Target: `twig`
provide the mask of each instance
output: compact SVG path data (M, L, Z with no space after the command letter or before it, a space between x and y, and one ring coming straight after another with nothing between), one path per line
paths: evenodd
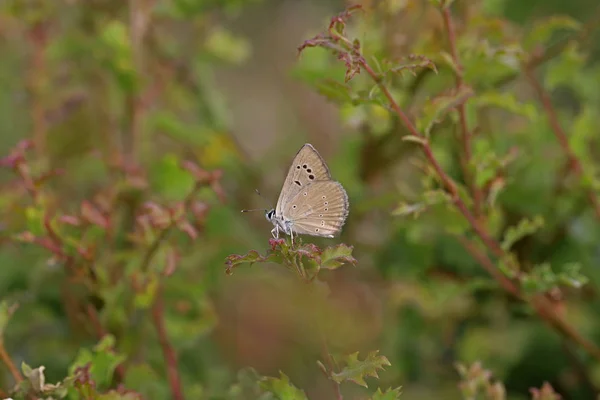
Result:
M44 99L47 70L46 65L46 52L48 28L45 22L41 21L34 24L29 30L28 35L30 41L33 47L33 52L30 64L30 73L28 77L28 84L31 95L30 113L32 120L32 134L35 145L35 149L38 156L46 156L46 140L47 130L46 113L44 109Z
M550 46L543 51L533 56L528 63L527 68L532 70L559 55L574 41L584 42L589 39L593 31L595 31L600 25L600 7L597 7L593 13L592 17L587 21L577 33L567 36L561 40Z
M142 134L143 122L146 110L148 105L146 100L148 91L144 84L147 77L146 56L145 46L149 27L151 22L152 13L151 12L156 0L129 0L129 7L130 14L129 16L130 36L136 79L139 85L127 98L130 128L129 132L130 136L127 144L126 153L128 153L128 160L133 163L136 159Z
M460 102L457 108L459 116L459 120L461 131L461 136L463 157L460 157L460 162L466 182L473 196L473 211L476 217L481 217L481 208L483 200L483 194L480 188L475 183L474 175L471 170L472 150L471 141L472 133L468 127L465 102ZM450 47L451 55L456 71L456 89L460 90L464 84L463 67L459 57L456 45L456 35L449 7L443 7L442 13Z
M184 400L177 364L177 359L175 351L169 341L164 323L164 307L162 297L162 287L159 286L152 309L152 315L154 324L167 366L167 373L172 396L176 400Z
M488 249L497 257L502 260L508 260L507 255L496 240L492 238L488 232L471 213L465 203L460 197L455 183L445 172L434 155L428 140L422 140L421 147L425 156L450 194L456 207L469 223L472 228ZM557 314L553 310L547 299L542 296L535 296L529 302L536 311L548 324L580 346L597 359L600 360L600 348L582 336ZM410 133L416 137L426 139L416 128L397 103L386 86L377 74L369 65L363 57L359 62L364 70L368 73L377 84L384 95L388 100L391 107L403 122ZM490 272L497 269L484 253L477 252L476 259ZM506 284L506 278L496 271L491 275L496 280L511 293L515 291ZM523 299L522 293L517 289L519 294L518 298ZM472 249L477 248L471 245ZM483 262L484 258L488 260Z
M529 302L534 308L538 315L550 325L566 337L583 348L596 359L600 360L600 349L592 342L582 336L557 314L553 310L552 306L546 297L539 295L529 299ZM500 273L498 271L494 264L485 253L479 250L473 243L462 237L457 237L463 246L473 257L481 265L500 283L505 290L517 298L523 301L527 301L517 286Z
M6 351L3 340L0 340L0 358L9 370L14 379L17 384L21 383L23 380L21 374Z
M321 329L320 331L321 341L321 345L324 359L327 365L328 373L328 379L332 381L333 386L336 398L336 400L343 400L343 396L342 396L340 384L336 381L330 378L331 373L335 371L333 359L329 351L326 338Z
M154 239L151 243L142 260L140 266L140 271L147 271L154 256L160 247L160 246L174 227L177 225L177 220L171 217L169 224L163 229L160 232ZM196 183L192 190L187 194L184 200L184 209L187 211L194 197L200 188L202 184Z
M573 151L571 147L566 133L559 122L557 114L552 104L550 96L536 77L534 71L526 66L525 73L530 83L540 100L547 115L551 128L563 151L568 158L570 170L576 174L582 180L585 176L585 172L581 163L577 156ZM588 189L586 192L588 199L592 206L597 217L600 219L600 202L593 189Z

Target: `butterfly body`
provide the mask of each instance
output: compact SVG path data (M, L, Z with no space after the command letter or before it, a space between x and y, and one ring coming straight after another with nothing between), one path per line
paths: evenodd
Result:
M309 144L305 144L296 155L289 170L279 197L276 208L266 212L265 217L275 226L271 232L274 238L278 238L280 231L292 237L298 234L304 234L331 238L340 232L349 212L349 204L346 192L340 183L332 180L327 166L322 158L313 146Z

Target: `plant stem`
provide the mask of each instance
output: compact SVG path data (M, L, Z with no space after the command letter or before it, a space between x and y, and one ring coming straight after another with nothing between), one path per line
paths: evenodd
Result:
M525 73L527 78L540 100L547 116L552 130L560 146L567 157L569 162L569 169L581 179L585 178L585 172L581 162L570 146L568 138L559 121L556 111L553 106L550 96L536 77L535 74L531 68L525 67ZM586 192L588 199L591 204L598 219L600 219L600 202L594 191L590 188Z
M450 194L455 205L487 248L497 257L502 260L508 260L507 254L473 215L459 195L456 185L443 169L435 157L428 141L424 140L421 147L427 159ZM583 348L596 359L600 361L600 349L592 342L583 337L572 327L558 315L554 311L546 298L541 295L528 300L540 317L559 332ZM360 61L362 67L373 79L389 102L390 106L402 121L411 134L422 139L427 139L416 128L397 103L386 86L377 74L369 65L363 57ZM508 292L514 295L519 299L526 301L519 288L500 273L485 253L479 251L473 243L469 248L472 255Z
M162 349L164 358L167 365L167 373L172 396L176 400L184 400L177 364L177 358L176 353L168 338L164 323L164 306L162 296L162 287L159 286L152 309L153 322L158 336L160 345Z
M18 384L23 381L23 378L17 367L15 365L5 349L4 343L2 339L0 339L0 358L7 367L8 368L16 383Z
M319 329L321 338L321 345L324 358L327 366L328 372L328 379L332 382L336 398L336 400L343 400L343 397L341 391L340 383L339 383L331 378L331 375L335 370L333 359L330 353L325 335L323 333L322 329Z
M481 217L483 197L482 191L475 183L474 175L471 170L472 150L471 140L472 136L471 132L468 127L465 102L461 102L457 108L459 116L459 121L461 130L462 154L460 161L467 186L469 187L473 197L473 212L477 218ZM456 89L460 90L464 83L463 72L463 67L458 54L456 43L456 35L449 7L443 7L442 13L450 47L451 56L456 69Z

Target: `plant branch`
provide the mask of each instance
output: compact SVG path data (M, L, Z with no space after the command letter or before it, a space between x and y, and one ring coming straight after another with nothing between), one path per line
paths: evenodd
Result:
M557 113L552 104L550 96L535 75L534 71L526 66L525 71L527 78L540 100L547 116L552 130L562 149L569 161L569 169L581 179L585 179L585 172L581 162L570 146L568 138L559 121ZM594 191L590 188L586 192L588 199L592 206L597 217L600 219L600 202Z
M153 322L159 339L159 341L167 367L167 373L172 396L174 400L184 400L177 364L177 358L176 353L168 338L164 323L164 306L162 296L162 287L159 286L152 309Z
M541 51L538 54L534 54L527 64L527 69L532 70L559 55L567 48L572 41L584 42L588 40L593 32L600 26L600 7L597 7L593 13L592 17L587 21L577 33L565 37L561 40Z
M474 175L471 170L472 150L471 140L472 134L468 127L465 102L461 102L457 107L461 132L462 152L464 157L460 157L460 162L467 185L470 189L473 199L473 211L476 217L480 217L483 199L483 194L480 188L475 183ZM442 8L442 14L447 34L450 47L451 55L455 68L456 74L456 89L460 90L464 84L463 67L458 55L455 30L449 7Z
M415 136L422 139L421 144L425 156L450 194L455 205L487 248L497 257L502 260L508 260L508 256L498 243L471 213L465 203L460 197L455 183L445 172L434 155L431 147L424 135L420 133L402 110L378 75L362 57L359 62L364 70L371 76L389 102L390 106L403 122L410 133ZM596 345L580 335L575 329L554 312L547 299L542 296L535 296L529 301L540 317L562 334L585 349L591 355L600 361L600 349ZM507 279L499 273L491 260L485 254L478 251L475 254L476 246L471 246L470 252L477 255L475 257L496 280L511 294L518 293L517 298L524 300L524 296L512 281L510 287L507 283Z
M14 379L17 384L21 383L23 380L23 378L17 367L15 365L10 357L7 352L4 345L4 341L0 339L0 360L6 365Z
M47 81L46 77L48 69L46 65L46 49L48 41L48 29L47 24L43 21L35 23L28 32L28 36L33 48L33 53L30 62L30 72L27 79L31 96L30 113L32 121L32 134L35 145L35 151L40 158L46 155L47 128L46 113L44 103Z
M329 350L326 338L321 329L320 331L321 341L321 345L324 359L327 365L328 372L328 379L332 381L333 386L335 394L335 400L343 400L343 397L341 391L340 383L332 379L330 375L334 372L334 362Z

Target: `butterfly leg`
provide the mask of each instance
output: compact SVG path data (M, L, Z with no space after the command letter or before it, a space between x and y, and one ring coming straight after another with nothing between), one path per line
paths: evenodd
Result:
M278 239L279 237L278 238L278 233L279 231L278 226L275 226L271 231L273 238Z
M290 230L291 244L292 248L294 245L294 239L293 230Z

